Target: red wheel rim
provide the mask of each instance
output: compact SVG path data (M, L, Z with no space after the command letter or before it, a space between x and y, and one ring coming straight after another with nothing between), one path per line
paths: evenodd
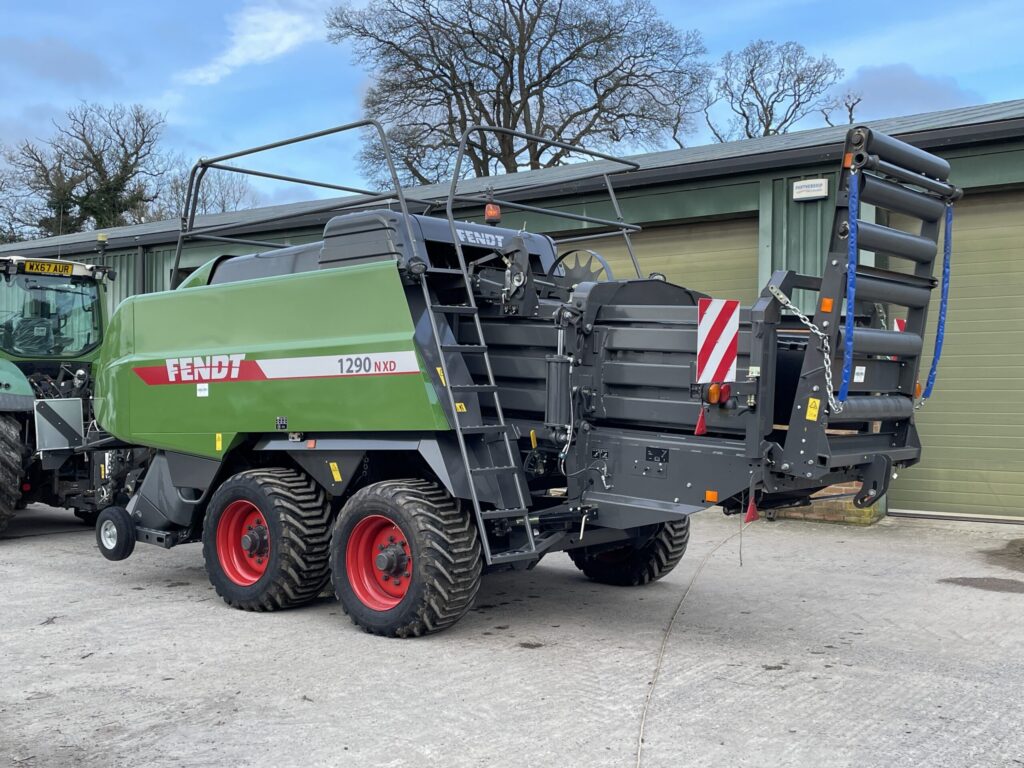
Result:
M411 581L413 563L407 538L398 525L388 517L381 515L371 515L359 521L350 534L346 545L345 562L349 583L356 597L368 608L378 611L390 610L399 604L408 592Z
M229 503L221 515L217 526L216 543L218 560L226 576L234 583L240 586L251 586L263 576L267 568L270 554L270 536L265 517L256 505L247 500L241 499Z

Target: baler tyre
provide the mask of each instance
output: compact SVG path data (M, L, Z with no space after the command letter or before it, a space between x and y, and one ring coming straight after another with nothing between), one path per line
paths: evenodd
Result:
M136 536L134 523L130 515L123 507L112 506L106 508L98 514L95 529L96 541L102 555L107 559L113 561L120 561L130 556L134 550L136 542Z
M18 504L22 496L21 485L23 474L23 448L21 438L21 426L16 418L8 414L1 414L0 419L0 533L4 530L19 508Z
M330 508L322 488L307 474L288 468L265 468L244 471L231 477L219 487L212 497L204 519L203 550L208 576L217 593L232 607L252 611L271 611L303 605L316 598L329 580Z
M647 584L659 579L671 572L683 557L689 541L690 521L687 517L683 519L660 524L654 535L639 542L635 541L621 547L592 553L586 548L569 550L568 553L573 562L589 579L601 583L619 586L638 586Z
M361 489L348 500L335 523L331 546L331 576L336 596L353 623L370 633L391 637L419 636L445 629L460 619L470 608L481 584L482 565L481 546L476 525L471 516L437 483L417 479L378 482Z

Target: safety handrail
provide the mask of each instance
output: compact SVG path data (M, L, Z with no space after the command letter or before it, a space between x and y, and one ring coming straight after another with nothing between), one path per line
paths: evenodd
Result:
M184 242L190 238L247 245L264 245L268 247L287 247L279 244L227 236L213 237L212 233L238 229L241 225L236 222L197 227L195 223L203 180L210 169L289 182L307 186L350 192L357 196L351 199L310 206L301 213L307 215L348 209L386 200L396 201L401 210L408 240L412 248L418 247L411 226L407 201L411 199L426 206L428 202L408 198L400 183L383 126L377 120L366 119L286 139L197 161L190 170L172 272L172 290L182 282L180 263ZM372 128L380 142L384 159L394 191L383 192L229 165L228 161L261 153L304 142L364 128ZM295 218L295 211L282 214L274 214L246 221L247 227Z
M446 201L446 212L455 246L461 252L454 214L455 202L491 202L517 209L542 214L573 221L579 221L617 228L623 237L637 276L643 276L629 238L629 232L640 231L640 227L624 221L611 181L610 176L625 172L639 170L640 165L636 162L584 147L572 145L557 139L548 138L504 127L476 124L467 128L461 135L452 176ZM459 195L457 190L470 136L475 133L488 133L501 134L552 147L561 148L573 153L611 162L623 167L619 170L601 173L617 217L615 222L549 208L543 208L495 198L479 198L475 196Z

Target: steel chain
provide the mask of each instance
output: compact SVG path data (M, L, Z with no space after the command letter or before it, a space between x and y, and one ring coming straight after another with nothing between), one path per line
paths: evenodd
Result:
M771 285L771 292L783 307L790 310L805 327L820 340L824 361L823 367L828 404L832 414L839 414L843 409L843 405L836 400L833 389L831 345L828 336L811 321L809 317L796 307L790 299L780 290Z

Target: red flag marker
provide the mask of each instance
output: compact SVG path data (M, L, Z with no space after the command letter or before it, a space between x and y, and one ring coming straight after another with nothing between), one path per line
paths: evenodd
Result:
M750 523L759 519L759 514L753 499L752 496L748 504L746 514L744 519L744 523Z
M694 434L696 436L704 435L707 431L706 426L706 418L704 409L702 405L699 412L699 416L695 427Z

